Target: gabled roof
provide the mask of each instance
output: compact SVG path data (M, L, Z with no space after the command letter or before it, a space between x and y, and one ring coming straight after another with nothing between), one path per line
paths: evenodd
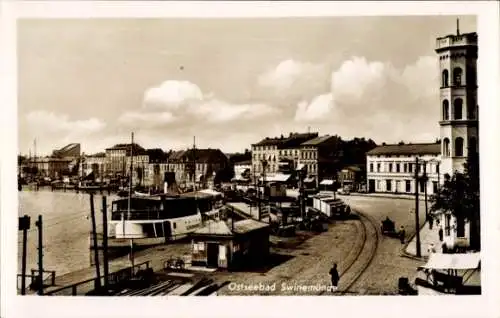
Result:
M132 144L128 143L129 144L117 144L112 147L106 149L106 151L109 150L126 150L127 157L128 156L130 156L130 150L132 149L134 155L141 155L146 153L146 151L143 147L136 143Z
M204 226L194 231L194 234L211 235L213 235L232 236L233 234L229 227L226 223L225 221L215 221L211 220L206 222Z
M382 145L375 148L366 153L368 155L421 155L428 154L437 155L441 153L441 143L419 143L417 144L400 144Z
M253 145L256 146L266 146L275 145L282 149L298 147L300 144L308 140L318 137L318 133L290 133L288 137L283 136L272 138L268 137Z
M213 149L209 148L207 149L190 149L178 152L172 153L169 158L169 161L175 162L176 161L191 162L195 159L197 163L211 163L223 161L228 161L227 156L219 149Z
M269 227L269 224L251 219L247 219L239 221L238 221L234 223L234 232L240 234L242 234L250 232L255 230L264 228Z
M304 146L316 146L321 144L332 139L338 138L335 136L326 135L324 136L319 136L313 139L308 140L302 143L301 145Z

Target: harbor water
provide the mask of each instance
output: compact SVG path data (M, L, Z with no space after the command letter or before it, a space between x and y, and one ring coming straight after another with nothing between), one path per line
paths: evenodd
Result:
M35 223L41 214L43 218L43 265L45 271L56 271L56 275L60 275L90 266L89 237L92 227L90 213L90 195L86 193L77 193L73 191L50 191L50 189L41 189L37 191L23 189L19 194L19 207L18 212L19 216L27 215L31 217L31 227L28 232L27 249L27 275L33 269L38 269L38 231ZM102 232L102 197L99 193L94 198L97 232ZM22 232L18 232L18 273L21 273L22 247ZM106 193L108 206L108 221L109 219L111 201L117 197Z

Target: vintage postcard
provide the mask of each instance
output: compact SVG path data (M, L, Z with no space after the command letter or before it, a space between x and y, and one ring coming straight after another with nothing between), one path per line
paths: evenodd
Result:
M495 107L498 103L498 76L492 66L498 67L498 31L495 27L495 6L488 2L367 4L363 3L201 3L75 2L71 4L56 2L6 4L6 56L11 59L13 93L6 100L5 139L11 140L2 169L2 202L2 232L6 217L11 227L8 238L2 234L2 263L7 257L10 270L2 276L2 294L14 299L6 313L24 317L52 315L54 305L75 314L71 299L97 304L85 316L132 314L158 316L167 308L171 317L255 315L304 315L321 309L345 316L356 307L368 314L391 315L384 303L398 307L395 312L414 312L415 302L422 303L413 314L425 317L442 307L453 317L474 313L481 317L494 316L489 299L495 279L489 267L497 262L491 246L495 234L486 198L495 199L484 183L493 179L484 172L495 159ZM202 304L186 310L177 296L186 296L196 305L201 296L209 296L214 305L201 310ZM306 300L314 302L307 308L291 309ZM36 313L31 301L48 309ZM106 302L111 297L118 305L112 310Z

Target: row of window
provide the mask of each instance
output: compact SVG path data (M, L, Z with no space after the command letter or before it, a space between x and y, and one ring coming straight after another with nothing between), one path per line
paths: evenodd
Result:
M466 119L464 118L463 117L463 101L461 98L457 98L454 100L453 111L453 119L457 120ZM443 111L443 120L450 120L451 116L450 115L450 109L449 102L446 98L442 103ZM475 117L475 111L473 106L469 104L468 109L467 119L474 119Z
M456 139L455 137L454 148L454 156L456 157L460 157L464 156L464 139L461 137L457 137ZM451 157L450 141L448 138L444 138L443 141L443 149L442 151L443 157ZM473 151L477 151L477 140L474 136L469 139L469 145L468 143L469 148Z
M414 191L411 186L414 181L412 180L404 180L405 189L401 189L402 180L396 180L394 188L393 187L393 180L387 179L385 182L385 189L382 188L382 182L385 180L377 180L376 191L397 192L399 193L403 192L410 193ZM438 189L438 181L432 181L432 193L437 193ZM419 183L419 192L425 192L425 183L422 179Z
M376 163L376 172L388 172L393 173L391 172L401 173L399 172L408 173L413 173L416 163L389 163L385 166L387 167L386 171L382 171L382 167L381 163ZM428 164L426 168L428 173L439 173L439 164L431 165L433 164ZM423 172L424 168L424 164L418 164L417 169L418 172ZM374 173L374 164L370 162L369 167L369 171ZM434 170L431 169L434 165Z
M315 164L305 164L305 166L308 172L313 173L317 172L317 165ZM267 166L266 171L267 172L276 172L278 169L278 165L275 165L271 164ZM256 172L262 172L262 165L258 164L254 164L253 166L253 170Z

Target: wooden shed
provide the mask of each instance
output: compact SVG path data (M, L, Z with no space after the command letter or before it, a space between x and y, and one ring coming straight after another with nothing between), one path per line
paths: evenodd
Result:
M251 267L262 264L268 259L270 247L269 238L270 231L269 224L250 219L238 221L210 221L206 222L205 226L192 233L192 266L204 266L212 268L233 269Z

